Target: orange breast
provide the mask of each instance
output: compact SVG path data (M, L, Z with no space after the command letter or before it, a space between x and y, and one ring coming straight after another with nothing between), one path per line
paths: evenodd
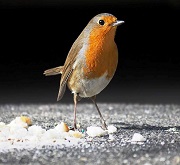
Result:
M118 52L117 47L114 41L114 39L115 31L109 32L106 35L106 31L102 31L101 29L94 29L91 33L89 39L89 44L88 48L86 52L86 66L84 69L84 73L87 78L96 78L101 77L106 71L107 73L107 78L110 79L112 78L116 69L118 61Z

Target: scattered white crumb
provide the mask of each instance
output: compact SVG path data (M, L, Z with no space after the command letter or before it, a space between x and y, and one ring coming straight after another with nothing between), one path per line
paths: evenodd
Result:
M84 135L81 133L83 132L75 131L70 130L69 132L69 136L71 136L77 138L82 138Z
M27 120L21 120L25 118L17 117L7 125L5 123L1 122L0 123L0 153L2 150L4 151L8 149L15 148L29 148L40 147L44 145L60 145L62 144L68 146L76 145L80 142L84 142L82 141L86 140L81 138L85 135L82 132L69 130L68 126L63 122L59 124L54 128L47 130L43 129L41 126L33 125L29 127L27 126L29 126L26 121Z
M133 138L132 136L131 143L145 142L146 140L146 138L142 136L142 135L138 133L134 133Z
M91 127L87 127L87 129L86 133L91 137L102 136L107 134L109 132L107 130L103 130L101 127L93 126L89 126Z
M108 131L109 134L117 132L117 128L115 126L111 125L107 127Z
M63 122L62 122L55 127L48 130L43 129L42 127L37 125L33 125L30 118L25 116L17 117L8 124L6 124L2 122L0 122L0 152L3 151L14 148L20 149L25 148L25 149L32 148L42 147L44 145L62 145L69 146L76 145L80 142L83 142L88 140L88 137L91 142L93 137L107 135L109 134L109 141L113 141L115 139L113 135L113 133L117 131L116 127L112 125L108 126L108 130L103 130L101 127L93 126L88 127L86 132L89 136L85 139L86 138L82 138L85 136L84 131L80 132L78 130L74 131L73 130L69 130L69 127ZM80 125L77 126L80 127Z
M5 123L4 122L0 122L0 128L3 126L5 126Z
M54 129L59 131L62 132L68 132L69 130L68 126L63 122L60 123L62 124L58 124Z
M28 132L29 136L42 136L42 134L43 134L47 131L40 126L34 125L28 128Z
M80 129L81 126L78 122L76 125L77 129Z
M28 126L29 125L20 118L22 117L17 117L9 123L8 126L13 127L20 127L27 128Z
M117 128L115 126L111 125L106 128L109 130L104 130L100 127L94 126L87 127L87 131L86 132L90 137L103 136L103 135L115 133L117 130Z

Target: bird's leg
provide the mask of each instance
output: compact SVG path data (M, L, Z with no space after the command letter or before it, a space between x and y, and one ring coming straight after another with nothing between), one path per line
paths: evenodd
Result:
M94 96L90 98L93 102L100 116L100 119L102 124L102 128L107 130L107 126L103 117L97 105L96 100L96 96Z
M73 122L74 126L74 130L78 129L77 128L76 121L76 114L77 108L78 96L75 92L74 94L74 124Z
M77 106L77 102L81 100L81 98L78 93L74 93L74 121L73 125L74 123L74 128L70 129L72 130L76 130L77 129L76 118Z

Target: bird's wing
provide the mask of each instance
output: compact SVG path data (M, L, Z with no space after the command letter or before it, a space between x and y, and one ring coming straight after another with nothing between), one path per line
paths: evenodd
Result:
M79 38L78 36L78 38L74 43L71 48L66 59L62 72L62 74L60 84L59 91L57 99L57 101L61 100L63 96L66 89L66 86L67 82L73 71L73 65L76 59L77 54L78 54L81 49L83 45L83 43L80 36Z

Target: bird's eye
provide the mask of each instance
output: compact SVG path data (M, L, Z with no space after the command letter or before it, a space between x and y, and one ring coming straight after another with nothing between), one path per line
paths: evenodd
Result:
M99 24L102 25L106 24L105 23L104 20L99 20Z

